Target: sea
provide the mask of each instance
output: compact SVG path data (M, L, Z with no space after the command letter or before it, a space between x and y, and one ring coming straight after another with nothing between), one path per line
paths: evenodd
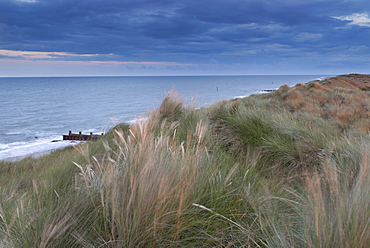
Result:
M276 89L285 84L292 86L298 83L306 83L313 80L325 78L332 75L264 75L262 76L147 76L113 77L38 77L0 78L0 160L12 159L49 151L76 144L76 141L62 141L62 134L68 134L70 129L74 134L80 131L84 134L92 133L97 134L105 133L117 124L122 122L131 123L158 107L166 94L173 90L179 93L188 105L203 107L221 100L244 97L253 94L259 94Z

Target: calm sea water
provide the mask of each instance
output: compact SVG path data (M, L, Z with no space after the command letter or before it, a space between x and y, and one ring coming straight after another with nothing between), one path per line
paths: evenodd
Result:
M293 85L297 83L303 83L320 78L326 75L311 75L307 76L203 76L149 77L123 77L55 78L0 78L0 160L58 148L71 145L71 141L61 141L63 134L67 134L69 130L86 133L92 132L97 133L105 132L116 124L122 122L129 122L135 120L140 115L156 108L161 102L165 94L173 89L180 93L187 102L195 101L199 107L224 99L229 99L257 93L262 90L278 88L282 84Z

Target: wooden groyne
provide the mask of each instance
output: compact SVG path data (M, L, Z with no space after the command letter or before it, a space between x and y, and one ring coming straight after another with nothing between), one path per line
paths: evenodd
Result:
M94 141L100 138L105 134L101 133L101 135L93 134L91 131L89 135L83 135L81 131L77 134L78 133L72 133L70 130L68 135L63 135L63 140L71 140L88 141Z

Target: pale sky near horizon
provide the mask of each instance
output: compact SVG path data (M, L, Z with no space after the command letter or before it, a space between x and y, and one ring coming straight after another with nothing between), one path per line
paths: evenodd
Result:
M366 0L187 0L180 1L166 0L0 0L0 77L21 76L113 76L152 75L279 75L319 74L330 75L352 73L370 74L370 1Z

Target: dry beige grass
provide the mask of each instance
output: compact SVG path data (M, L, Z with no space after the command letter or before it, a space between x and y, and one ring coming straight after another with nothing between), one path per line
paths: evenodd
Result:
M304 85L297 85L291 88L285 85L281 86L278 90L270 94L270 97L277 98L291 111L299 111L309 113L328 119L337 120L346 128L355 128L359 131L365 133L370 132L368 121L370 114L370 94L368 91L370 83L370 76L354 74L356 75L347 75L330 78L320 81L311 82Z

